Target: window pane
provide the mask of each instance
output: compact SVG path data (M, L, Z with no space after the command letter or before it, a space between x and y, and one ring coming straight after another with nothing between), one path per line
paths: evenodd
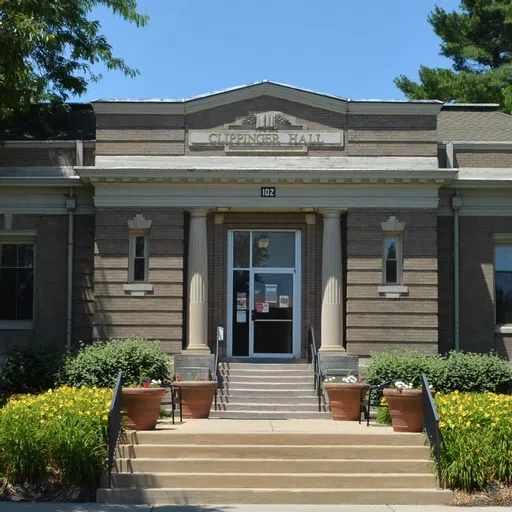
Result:
M496 270L495 273L496 299L496 323L499 325L512 324L512 246L500 246L495 249Z
M512 271L512 246L499 246L495 248L496 271Z
M32 269L20 269L18 272L18 283L17 306L17 320L32 320L33 314L33 283L34 273Z
M295 267L295 232L267 232L255 231L253 234L253 267L258 267L291 268Z
M250 265L250 232L247 231L243 232L233 232L233 263L235 268L248 268Z
M18 244L18 267L31 268L33 267L33 245L29 244Z
M1 267L17 267L17 244L2 244L1 247L2 250L1 255Z
M397 239L394 237L386 237L385 240L385 258L388 259L397 259Z
M16 273L17 273L16 269L0 269L0 320L16 320L16 294L17 289L16 282L17 278Z
M136 237L135 238L135 257L139 257L143 258L145 255L145 248L144 250L145 242L145 237L143 236L138 236Z
M398 264L396 260L387 260L386 263L386 280L385 282L389 284L396 284L397 282L397 277L398 273L397 270L397 266Z
M145 259L135 259L134 262L134 281L145 281Z

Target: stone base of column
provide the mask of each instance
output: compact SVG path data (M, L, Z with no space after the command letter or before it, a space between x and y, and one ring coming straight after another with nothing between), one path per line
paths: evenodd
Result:
M185 355L192 355L197 354L202 355L200 354L206 355L211 354L209 347L205 346L193 346L189 347L185 348L187 349L183 349L181 353Z
M329 354L331 353L337 355L344 354L346 353L346 349L344 347L336 345L337 346L321 346L318 351L324 354Z
M215 356L211 354L194 354L186 350L186 353L180 354L176 354L174 357L174 374L177 378L179 375L183 380L200 379L209 379L214 372L214 368Z

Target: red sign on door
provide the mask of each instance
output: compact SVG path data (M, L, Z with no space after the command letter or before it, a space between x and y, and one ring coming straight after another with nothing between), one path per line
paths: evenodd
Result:
M262 313L264 311L264 307L263 303L257 303L256 306L256 312L258 313Z

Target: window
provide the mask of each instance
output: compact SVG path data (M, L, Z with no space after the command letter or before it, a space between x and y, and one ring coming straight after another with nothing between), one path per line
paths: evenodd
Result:
M510 245L499 245L495 247L495 285L496 307L496 324L501 325L512 324L512 244Z
M148 239L146 234L131 234L130 241L130 282L137 283L145 283L148 279Z
M401 284L401 242L399 236L385 236L384 239L383 272L383 284Z
M34 293L34 243L0 242L0 320L16 321L21 320L31 321L33 317Z

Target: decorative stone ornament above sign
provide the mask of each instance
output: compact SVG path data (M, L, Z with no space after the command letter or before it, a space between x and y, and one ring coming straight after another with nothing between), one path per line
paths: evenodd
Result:
M285 115L281 112L271 111L260 113L253 113L243 118L237 119L236 123L225 126L224 130L213 131L205 130L190 130L188 134L188 143L190 147L199 146L224 146L227 152L307 152L308 147L343 146L343 131L323 132L306 130L304 125L297 125L294 117Z

